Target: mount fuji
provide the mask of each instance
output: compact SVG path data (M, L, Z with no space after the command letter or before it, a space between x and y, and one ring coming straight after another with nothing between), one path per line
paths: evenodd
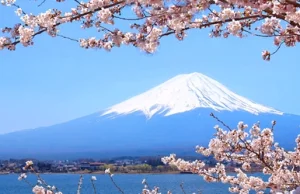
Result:
M272 120L276 120L275 139L285 148L292 149L295 144L294 140L299 133L300 116L284 113L271 107L265 106L254 102L231 91L219 82L199 73L192 73L179 75L143 93L102 111L53 126L31 129L0 135L0 158L14 157L58 158L101 157L107 157L131 155L156 155L173 153L190 155L194 153L194 146L199 145L206 145L213 136L214 132L213 126L219 123L210 116L212 112L231 127L235 127L240 120L250 125L259 121L262 127L270 127Z

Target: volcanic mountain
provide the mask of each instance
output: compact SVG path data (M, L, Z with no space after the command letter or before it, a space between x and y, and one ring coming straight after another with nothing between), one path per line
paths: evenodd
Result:
M200 73L187 74L179 75L152 89L144 93L125 101L110 108L101 115L106 115L111 113L117 115L128 114L140 111L144 113L144 115L150 118L154 115L163 113L163 116L168 116L193 110L199 108L208 108L217 111L245 111L253 114L266 113L283 115L283 113L272 108L255 103L245 98L234 93L218 82Z
M292 149L295 139L299 132L300 116L284 113L278 110L254 102L231 91L226 87L218 82L200 73L192 73L179 75L143 93L102 111L63 123L51 126L21 131L0 135L0 157L37 157L50 158L56 157L63 158L86 157L105 157L131 155L153 155L174 153L185 154L192 154L196 145L206 145L213 136L214 132L213 126L219 123L210 116L212 112L229 125L235 127L239 121L244 121L250 125L260 120L262 127L269 127L272 120L276 120L275 137L280 144L288 149Z

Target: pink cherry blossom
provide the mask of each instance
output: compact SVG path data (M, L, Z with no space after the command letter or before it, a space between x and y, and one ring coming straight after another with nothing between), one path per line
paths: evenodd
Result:
M251 191L255 191L258 193L262 193L266 192L266 189L270 189L272 193L297 193L300 188L300 173L298 169L300 168L300 135L295 139L296 144L295 151L287 151L274 141L273 128L276 123L274 120L272 123L272 128L266 128L261 130L258 123L254 124L250 130L247 130L247 125L242 122L239 122L236 129L227 128L227 131L217 126L215 127L216 131L215 138L212 138L207 148L200 146L196 146L196 152L205 156L213 156L217 162L216 167L209 167L203 162L198 160L190 162L179 158L177 159L175 153L161 159L166 164L174 165L181 171L188 171L200 175L208 182L220 182L230 184L229 191L233 193L248 193ZM247 172L251 170L253 166L257 166L261 167L263 173L268 176L268 180L266 181L259 177L252 176L248 176ZM227 163L229 162L233 162L241 165L241 168L235 168L235 176L227 174L223 163Z
M231 35L243 38L248 34L256 36L274 38L274 45L279 47L283 44L289 47L295 46L300 40L300 2L295 0L263 0L253 1L221 0L189 0L173 1L151 0L93 0L77 1L77 6L70 6L68 10L49 9L45 11L44 7L40 6L41 13L36 14L32 14L32 10L24 10L18 5L18 1L14 0L1 0L2 5L1 9L10 9L15 12L20 18L20 24L11 24L12 25L4 28L3 35L0 35L0 49L4 49L15 50L19 43L26 47L33 45L35 36L46 33L52 37L68 37L68 35L60 36L60 27L68 23L76 23L84 29L91 28L95 28L102 33L86 37L71 37L67 39L78 42L82 48L103 48L108 51L115 47L119 47L123 45L131 45L139 48L148 53L154 53L159 47L161 38L173 35L179 40L184 40L187 35L189 30L196 29L211 28L210 37L221 37L226 38ZM267 51L262 52L262 56L264 60L269 60L274 53ZM121 30L126 22L131 29ZM56 0L57 3L65 2L62 0ZM14 26L19 25L18 28Z

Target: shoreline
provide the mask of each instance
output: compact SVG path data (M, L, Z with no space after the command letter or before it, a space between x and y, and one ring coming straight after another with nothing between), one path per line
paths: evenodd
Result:
M186 174L194 175L198 175L189 172L171 171L169 172L127 172L129 173L121 172L115 172L111 173L116 175L119 174L137 175L149 174L156 175L172 174L177 175L188 175ZM71 174L78 175L82 174L87 175L85 174L96 175L103 175L106 173L102 171L88 172L83 171L80 171L76 172L46 172L38 173L43 175L50 174L48 175L54 174L52 175L65 174ZM18 173L14 172L10 173L11 172L0 172L0 176L3 175L10 175L14 174L18 175L22 173L23 172ZM252 174L253 173L258 173L262 171L250 171L246 173ZM234 171L229 171L226 173L234 173ZM30 172L26 174L35 174Z
M126 173L120 172L115 172L111 174L127 174L131 175L140 174L193 174L191 173L182 173L178 171L179 172L176 171L172 172L140 172L142 173L136 172L130 172ZM101 175L106 173L101 171L101 172L95 171L97 172L60 172L47 172L37 173L40 174L47 174L51 175L51 174L55 175L60 174L79 174L77 175L84 174L96 174ZM17 175L21 173L17 173L13 172L14 173L7 172L9 173L0 172L0 176L3 175L8 175L17 174ZM30 172L26 174L35 174Z

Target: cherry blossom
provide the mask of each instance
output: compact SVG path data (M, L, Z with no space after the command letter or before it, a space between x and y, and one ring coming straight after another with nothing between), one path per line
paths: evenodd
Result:
M187 35L189 30L211 28L210 37L221 37L226 38L232 35L242 38L249 36L268 37L274 39L274 45L278 47L274 52L266 51L262 51L262 58L270 61L271 55L275 54L283 43L288 47L296 46L296 43L300 41L300 2L297 0L243 0L239 1L235 0L170 0L166 1L158 0L99 0L71 1L56 0L57 3L64 3L70 10L45 9L42 0L35 9L41 10L39 14L31 14L32 10L24 10L18 4L19 1L13 0L1 0L2 7L0 9L12 9L20 19L20 22L9 27L2 27L3 35L0 35L0 49L16 50L16 45L21 44L26 47L33 45L35 36L46 33L52 37L61 37L78 42L81 47L99 49L103 48L108 51L115 47L119 47L125 45L131 45L139 48L148 53L154 53L160 45L161 38L173 35L179 40L184 40ZM77 23L83 29L94 28L99 32L90 37L71 37L61 34L60 27L68 23ZM128 25L130 29L123 29L124 23Z
M232 129L222 122L226 129L216 126L216 131L215 138L211 139L208 147L196 146L196 152L205 156L213 156L218 163L213 167L209 167L201 161L197 160L192 162L177 158L175 154L162 158L162 162L166 164L175 165L180 171L188 171L200 175L208 182L220 182L230 184L229 191L233 193L248 193L255 190L258 193L265 193L266 189L270 189L272 193L299 193L300 187L300 174L299 170L300 166L300 135L295 139L296 146L294 151L287 151L275 142L273 134L276 122L273 120L271 128L260 129L259 123L255 123L250 130L247 130L248 126L242 122L239 122L236 129ZM263 173L268 176L268 180L263 180L261 177L249 176L247 174L254 165L261 167ZM226 170L224 164L227 162L233 162L241 165L241 168L235 168L235 175L229 175ZM220 120L212 114L219 122Z

